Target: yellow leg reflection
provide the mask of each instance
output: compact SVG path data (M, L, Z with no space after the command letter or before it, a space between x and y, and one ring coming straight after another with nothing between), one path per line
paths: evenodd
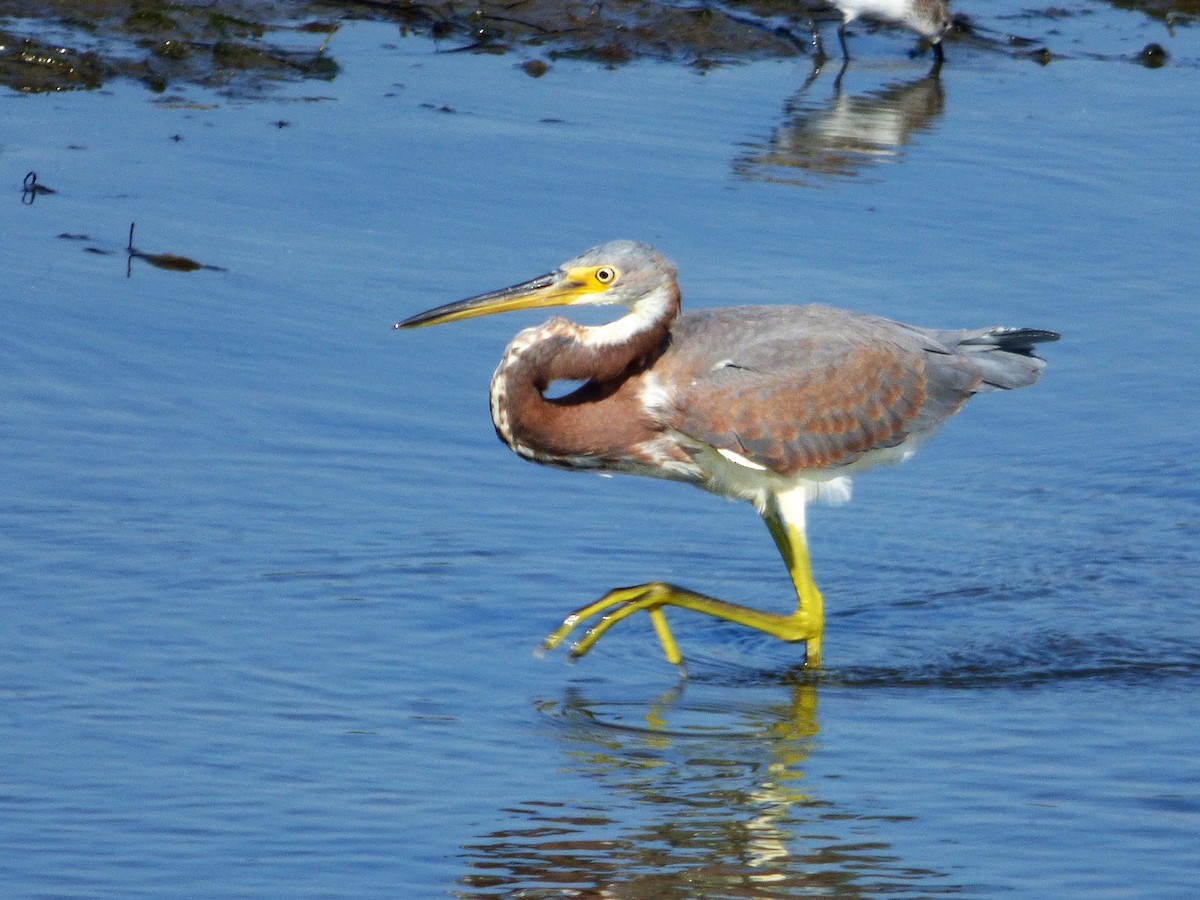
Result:
M817 685L815 680L804 679L789 686L789 701L786 705L774 706L764 709L762 718L752 715L752 732L764 739L771 752L772 759L764 770L765 778L752 796L766 806L768 802L786 805L811 799L802 788L804 773L801 767L812 751L812 740L819 732L817 713ZM671 721L673 708L684 696L684 683L680 682L649 706L645 720L649 735L661 734L662 742L655 745L660 748L668 746L671 738ZM686 733L681 731L673 733L676 738Z
M637 684L584 681L565 690L563 697L538 704L557 724L546 731L547 744L558 743L562 758L554 764L560 777L530 781L529 794L505 797L504 808L478 817L493 824L469 837L456 854L459 892L464 897L568 896L627 897L863 898L885 892L920 898L960 893L961 872L930 869L926 855L889 842L889 836L922 827L920 820L901 827L875 797L857 798L855 792L829 791L826 777L813 778L814 768L834 777L848 766L835 752L836 740L822 751L818 736L817 693L823 689L818 674L793 671L781 676L787 683L677 683L657 701L641 702Z
M668 662L682 667L682 656L663 613L663 607L670 606L690 610L755 629L789 642L805 641L806 647L805 666L812 668L820 666L821 640L824 621L822 597L813 579L803 527L787 521L776 503L764 513L764 519L788 568L797 596L797 610L789 615L766 612L721 600L664 582L656 582L615 589L596 601L572 613L543 643L543 650L555 649L585 620L600 616L573 645L570 652L572 658L582 657L615 624L639 611L647 610Z

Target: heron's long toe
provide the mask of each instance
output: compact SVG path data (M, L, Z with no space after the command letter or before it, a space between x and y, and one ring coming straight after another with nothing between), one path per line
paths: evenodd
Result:
M806 666L819 666L821 634L823 623L819 607L815 610L802 604L790 615L775 614L724 601L664 582L653 582L642 585L615 589L596 601L567 616L562 624L543 641L542 650L553 650L563 643L573 631L588 619L600 616L571 647L569 654L572 660L582 657L616 624L643 609L649 614L667 661L677 666L682 665L683 659L664 615L664 607L670 606L690 610L761 631L788 642L806 642Z

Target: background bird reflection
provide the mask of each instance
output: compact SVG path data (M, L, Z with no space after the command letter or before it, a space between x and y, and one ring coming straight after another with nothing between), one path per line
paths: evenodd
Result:
M820 80L811 80L786 103L783 121L766 143L749 143L733 165L738 176L754 180L815 185L831 177L855 177L880 163L895 161L915 134L929 132L945 107L945 92L941 80L932 73L912 81L896 83L856 95L842 91L839 75L831 95L823 99L813 92Z

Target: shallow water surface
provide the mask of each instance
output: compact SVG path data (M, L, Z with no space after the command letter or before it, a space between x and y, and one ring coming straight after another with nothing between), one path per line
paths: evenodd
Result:
M612 69L560 59L535 80L505 56L459 54L374 23L345 24L333 40L342 72L251 99L182 85L158 97L120 81L94 93L2 97L0 260L7 275L0 366L0 600L7 638L0 665L0 875L8 897L427 897L1188 897L1200 891L1200 767L1193 752L1200 713L1200 502L1197 319L1197 30L1087 3L1066 17L1018 20L1065 54L1048 66L960 41L937 82L901 34L863 29L840 85L801 58L698 70L645 62ZM391 322L428 307L522 279L613 236L649 240L679 263L686 305L823 301L931 326L1029 325L1062 331L1042 381L1026 391L979 397L909 464L861 477L850 506L812 509L809 540L828 613L824 671L805 672L800 650L710 619L670 615L692 678L680 686L641 617L621 624L576 666L530 652L564 614L614 586L661 578L770 609L786 609L791 591L768 535L753 511L672 483L591 477L531 467L497 444L487 414L487 381L506 341L536 312L399 334ZM186 257L211 268L177 272L124 252L131 221L138 251ZM1131 59L1151 39L1170 49L1168 65L1151 71ZM1022 9L1006 2L982 20L999 28ZM21 197L28 171L56 193Z

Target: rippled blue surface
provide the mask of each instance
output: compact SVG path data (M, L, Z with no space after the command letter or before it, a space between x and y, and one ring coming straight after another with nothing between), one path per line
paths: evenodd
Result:
M1200 699L1197 279L1196 29L1179 27L1172 39L1136 14L1089 6L1095 14L1053 23L1072 56L1047 67L954 45L938 89L893 33L861 34L839 98L827 72L806 88L804 59L694 71L645 63L609 71L568 61L531 80L507 57L456 55L374 24L346 25L332 43L344 70L333 83L286 85L268 99L240 100L191 88L158 99L128 84L89 94L2 97L0 260L7 278L0 326L0 616L0 880L11 897L155 896L622 897L1187 897L1200 890ZM828 603L827 671L815 682L800 671L798 650L718 622L672 616L694 677L679 691L644 621L627 622L576 667L529 652L564 613L613 586L658 578L784 610L790 590L769 538L752 511L673 484L589 477L528 466L494 441L485 386L503 345L533 314L397 335L390 323L418 310L533 275L592 244L618 235L655 242L680 265L688 305L820 300L934 326L1021 324L1062 330L1043 381L1029 391L978 398L908 465L861 478L853 505L811 514L813 560ZM121 252L132 220L139 250L183 254L225 271L165 272ZM1161 71L1088 55L1134 53L1153 38L1173 53ZM29 169L58 192L23 206L19 183Z

